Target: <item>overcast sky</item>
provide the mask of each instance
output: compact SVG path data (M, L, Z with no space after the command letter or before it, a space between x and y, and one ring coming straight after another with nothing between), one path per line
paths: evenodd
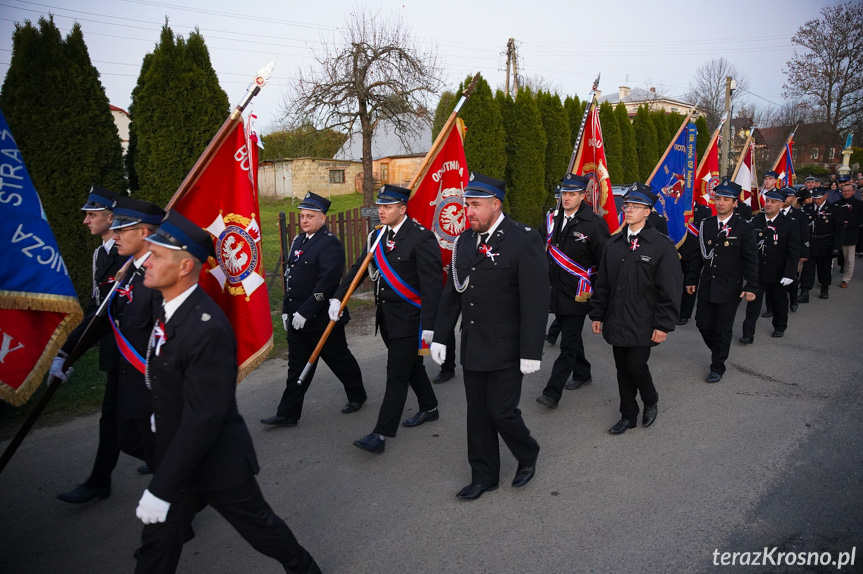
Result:
M820 8L837 2L824 0L740 0L683 2L626 0L612 2L535 0L507 1L436 0L419 2L368 2L363 4L383 15L403 18L423 48L436 47L446 72L448 88L454 90L461 79L480 70L493 88L504 85L507 39L516 38L521 73L527 77L541 76L564 95L586 96L597 73L602 72L601 88L605 94L616 91L618 86L643 87L656 86L677 97L684 94L699 65L723 56L750 77L750 102L763 106L782 103L783 68L794 52L790 39L801 23L818 18ZM185 36L197 26L203 34L221 84L234 105L259 68L278 55L278 62L273 79L256 99L254 107L265 133L276 126L281 116L285 89L299 68L312 64L312 50L324 39L332 39L356 3L342 0L302 1L245 0L241 2L176 0L170 2L143 0L0 0L0 74L8 71L15 23L53 13L57 26L66 34L77 20L111 103L127 110L144 54L153 50L166 15L175 33Z

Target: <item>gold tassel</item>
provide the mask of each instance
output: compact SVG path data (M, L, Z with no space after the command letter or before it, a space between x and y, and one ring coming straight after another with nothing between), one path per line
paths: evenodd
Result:
M268 357L269 352L273 349L273 339L272 335L263 348L247 359L238 369L237 384L238 384L248 375L262 364Z

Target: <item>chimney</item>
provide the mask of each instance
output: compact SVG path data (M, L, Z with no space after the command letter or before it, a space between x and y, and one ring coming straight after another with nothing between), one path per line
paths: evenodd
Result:
M619 89L619 99L622 100L629 97L630 95L630 88L625 86L620 86Z
M649 89L649 92L652 93L656 94L656 90L655 87L651 86Z

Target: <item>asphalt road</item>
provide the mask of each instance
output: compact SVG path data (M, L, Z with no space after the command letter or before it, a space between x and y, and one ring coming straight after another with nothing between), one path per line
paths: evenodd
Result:
M754 346L738 345L744 306L740 306L727 374L718 385L705 384L710 359L693 322L676 330L652 355L650 364L661 397L656 424L613 437L606 430L620 418L611 348L598 336L586 333L586 352L593 365L594 384L565 394L556 411L536 404L559 348L546 344L541 372L525 377L522 405L525 420L541 447L536 478L521 490L508 485L517 464L503 445L501 488L474 502L459 501L454 494L471 479L466 457L465 406L461 377L437 387L441 419L414 429L401 429L382 456L365 453L351 444L373 428L384 387L385 353L369 326L355 322L349 329L349 342L362 367L370 400L358 414L341 415L345 393L326 367L321 367L307 396L303 419L295 429L265 429L257 419L273 414L284 383L286 361L271 359L238 387L238 400L254 439L262 469L258 478L268 501L315 557L325 573L432 573L709 572L834 572L834 566L715 566L723 552L753 552L776 547L776 552L855 552L855 564L840 571L863 572L863 398L863 280L855 279L849 289L837 289L838 274L828 302L815 298L792 316L785 338L772 340L769 320L759 319ZM3 574L132 572L141 526L133 511L149 479L136 474L137 461L123 455L115 472L112 497L83 505L67 505L54 497L86 478L96 449L97 417L93 416L32 432L0 478L0 570ZM186 545L178 571L190 573L281 572L281 566L251 549L214 510L205 508L194 521L197 537ZM416 398L410 394L404 418L416 411ZM438 368L426 359L431 377Z

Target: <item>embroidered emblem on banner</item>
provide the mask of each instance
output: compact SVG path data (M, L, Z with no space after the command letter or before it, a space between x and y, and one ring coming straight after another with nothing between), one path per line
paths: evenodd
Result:
M455 238L466 229L466 220L462 195L464 190L457 187L444 189L441 180L437 196L430 204L436 206L432 222L432 230L436 237L441 248L452 250Z
M232 295L244 296L248 299L255 290L266 282L258 270L260 266L260 246L261 236L260 229L253 213L251 219L237 214L220 214L206 229L216 238L215 248L217 261L209 260L209 274L219 282L221 288Z

